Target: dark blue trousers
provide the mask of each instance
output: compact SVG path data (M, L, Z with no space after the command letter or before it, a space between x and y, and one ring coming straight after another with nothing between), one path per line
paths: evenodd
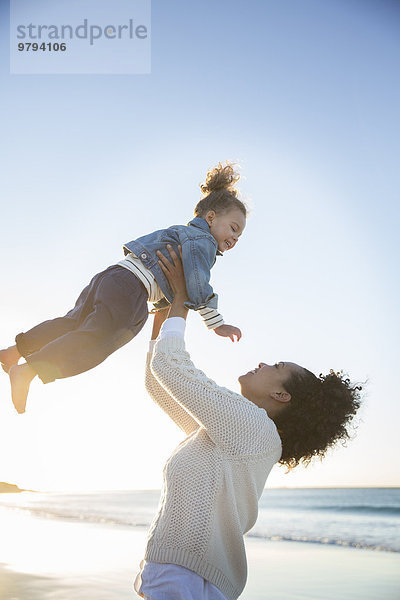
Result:
M146 289L133 273L121 266L114 265L94 276L89 284L81 293L73 309L64 316L43 322L25 333L18 334L15 339L18 350L39 376L44 383L79 374L96 366L105 360L110 354L130 341L143 328L148 316L147 301L148 295Z

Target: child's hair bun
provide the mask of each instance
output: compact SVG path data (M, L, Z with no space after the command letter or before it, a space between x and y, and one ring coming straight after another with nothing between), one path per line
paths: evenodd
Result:
M217 214L223 213L233 208L239 209L247 219L248 212L246 205L239 198L239 192L234 186L240 178L239 172L234 168L235 164L225 160L225 164L218 163L217 167L209 169L206 176L206 182L200 185L203 196L194 209L195 216L204 218L209 211L213 211Z
M227 160L224 166L220 161L215 168L210 169L207 173L205 183L199 185L204 196L206 196L212 192L226 190L230 192L230 194L236 197L238 196L238 191L234 187L240 178L240 175L238 171L234 169L235 163L228 162Z

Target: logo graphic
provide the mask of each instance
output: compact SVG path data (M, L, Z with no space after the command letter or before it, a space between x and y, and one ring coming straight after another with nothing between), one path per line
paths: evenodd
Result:
M10 72L17 74L140 74L150 73L150 19L151 11L150 0L110 0L103 2L96 0L49 0L41 2L33 2L29 0L10 0Z

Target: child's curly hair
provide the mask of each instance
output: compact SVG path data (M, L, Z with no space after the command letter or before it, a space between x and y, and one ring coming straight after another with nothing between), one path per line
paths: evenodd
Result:
M282 441L283 452L279 463L286 466L291 470L302 462L306 467L314 456L323 458L327 450L339 441L345 441L350 438L347 427L360 406L361 402L361 386L351 384L350 380L341 373L336 373L332 370L325 376L321 374L317 377L307 369L303 369L302 373L293 373L284 384L285 390L291 394L290 405L277 416L274 421Z
M200 217L204 217L211 209L217 214L221 214L233 208L238 208L247 218L248 212L246 205L238 198L240 192L234 187L240 178L239 172L234 169L235 164L225 160L225 165L220 163L214 168L210 169L207 173L205 183L199 185L203 194L203 198L197 204L194 211L195 216Z

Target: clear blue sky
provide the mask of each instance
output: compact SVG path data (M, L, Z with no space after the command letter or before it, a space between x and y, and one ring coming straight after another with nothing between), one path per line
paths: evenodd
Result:
M221 384L237 389L236 377L262 361L293 360L319 373L344 368L355 381L370 380L356 440L330 454L324 463L286 475L278 468L268 481L273 485L400 485L398 426L400 414L398 383L399 298L399 98L400 4L386 0L310 0L211 2L152 1L152 71L150 75L9 75L8 2L1 3L0 69L1 143L1 347L12 343L15 334L43 320L66 312L93 275L122 257L122 243L154 229L188 221L199 198L199 185L209 167L227 158L242 164L241 191L252 207L252 214L240 243L214 266L212 280L225 319L243 330L243 338L237 346L205 330L197 314L190 315L187 342L196 364ZM182 435L148 399L142 383L145 348L150 331L150 321L144 332L94 371L46 386L33 382L27 414L19 418L10 406L7 376L0 377L1 461L0 479L40 489L160 487L162 464Z

